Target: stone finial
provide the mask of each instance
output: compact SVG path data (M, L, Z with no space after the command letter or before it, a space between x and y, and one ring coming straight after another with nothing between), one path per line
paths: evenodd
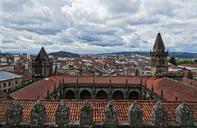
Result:
M93 126L93 109L92 109L90 101L86 100L85 101L80 111L80 127L89 127Z
M168 115L164 107L164 104L160 101L159 101L153 106L152 113L152 121L155 126L159 128L162 128L160 127L164 128L168 126Z
M58 127L63 127L68 125L69 119L69 108L65 105L63 100L61 100L58 104L58 106L56 110L55 117L56 121L56 125L58 125Z
M18 102L14 101L14 102L10 104L10 105L6 111L6 125L9 127L17 127L19 125L23 118L22 107Z
M134 100L133 104L130 105L128 111L128 117L129 125L132 127L139 127L137 128L142 127L143 127L143 112L141 107L136 100L135 102Z
M183 102L177 107L176 112L176 120L181 126L186 127L192 127L194 124L194 117L193 112L192 110L186 102Z
M42 127L40 128L44 127L44 124L46 120L46 110L44 106L41 102L40 100L37 100L33 107L31 111L31 125L34 127L40 127L38 128Z
M117 113L115 107L113 103L113 101L109 101L105 108L105 115L104 126L107 127L111 127L109 128L116 127L117 127L119 123L117 116Z

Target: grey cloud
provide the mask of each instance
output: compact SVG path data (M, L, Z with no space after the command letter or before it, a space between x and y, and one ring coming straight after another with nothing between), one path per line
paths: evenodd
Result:
M12 12L19 12L23 11L24 6L26 5L30 6L34 3L31 2L31 0L1 0L0 3L0 9L1 11Z
M71 51L73 50L83 52L89 51L94 52L112 51L121 50L130 50L135 49L149 51L155 39L155 35L160 31L167 48L169 49L181 51L196 51L196 39L197 23L196 19L197 13L197 2L194 0L189 1L171 0L148 0L144 1L140 0L69 0L59 0L58 2L55 0L0 0L1 10L1 27L0 29L2 37L2 41L4 49L8 49L15 48L19 49L32 47L37 49L40 45L47 46L48 50L54 50L54 45L60 49L63 47ZM28 42L28 46L23 45ZM16 43L16 47L12 45Z
M101 1L103 0L100 1L105 3L105 6L107 6L109 11L111 11L113 13L118 13L116 14L125 13L129 13L129 14L137 12L141 3L141 1L137 0L112 0L114 1L109 0Z

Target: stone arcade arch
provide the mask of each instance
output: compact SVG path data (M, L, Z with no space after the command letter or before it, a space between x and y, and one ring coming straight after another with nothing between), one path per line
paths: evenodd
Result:
M88 90L84 90L82 91L81 91L80 95L80 99L91 99L91 94Z
M139 93L136 91L132 91L131 93L130 91L129 98L129 99L134 100L138 100L139 98Z
M116 100L120 99L124 99L124 95L122 91L115 91L112 96L112 99L116 99Z
M108 99L108 95L107 94L104 90L99 90L101 91L98 91L96 95L96 99Z
M75 99L75 95L74 91L70 90L68 90L65 95L65 98L68 99Z

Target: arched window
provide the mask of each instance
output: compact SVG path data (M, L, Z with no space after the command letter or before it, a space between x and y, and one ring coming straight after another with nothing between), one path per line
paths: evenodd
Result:
M91 93L87 90L83 90L80 94L80 99L91 99Z
M96 99L108 99L108 97L107 93L103 90L99 91L98 91L96 95Z
M67 91L64 97L67 99L75 99L75 95L73 91L72 90L68 90L70 91Z
M138 92L134 91L132 91L129 95L129 99L136 100L140 99L139 98L139 96Z
M120 99L124 99L124 96L122 92L120 91L115 91L112 96L112 99L116 99L116 100Z

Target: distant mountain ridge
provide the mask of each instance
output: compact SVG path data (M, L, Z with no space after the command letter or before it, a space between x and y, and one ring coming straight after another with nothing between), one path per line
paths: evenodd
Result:
M122 55L126 56L139 55L146 56L150 56L150 52L142 52L134 51L132 52L126 51L124 52L118 52L108 53L96 54L96 56L109 55ZM169 56L173 57L171 56L178 58L189 58L187 59L192 58L197 58L197 53L182 52L169 52Z
M111 55L115 55L117 56L122 55L126 56L139 55L146 56L150 56L150 52L144 52L132 51L134 52L124 51L126 52L122 51L124 52L118 52L108 53L94 54L91 55L95 56ZM181 52L169 52L169 56L172 56L178 58L184 58L188 59L193 58L197 58L197 53ZM57 52L53 52L48 54L51 55L58 57L80 57L80 54L74 53L64 51L61 51Z
M75 53L68 52L64 51L57 51L59 52L53 52L48 54L51 55L52 55L56 57L74 57L78 58L81 56L79 54Z

